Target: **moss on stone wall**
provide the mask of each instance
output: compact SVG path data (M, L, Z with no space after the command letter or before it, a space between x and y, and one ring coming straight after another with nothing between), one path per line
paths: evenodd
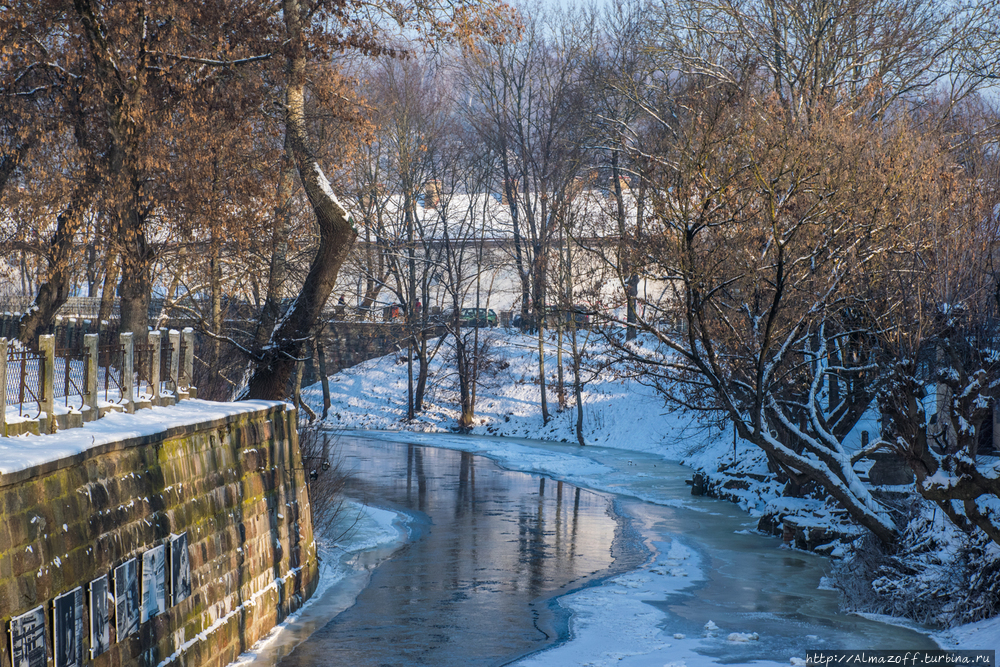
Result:
M0 613L6 621L44 603L49 625L52 598L114 570L116 566L154 546L167 543L170 534L188 533L193 595L141 626L139 631L94 660L93 665L159 665L165 662L195 666L215 666L229 663L311 596L316 584L317 563L305 480L297 442L295 413L278 406L167 432L103 446L73 457L0 478ZM0 646L0 665L11 665L9 637ZM52 630L49 626L47 640L51 656ZM85 627L89 628L89 609L85 611Z

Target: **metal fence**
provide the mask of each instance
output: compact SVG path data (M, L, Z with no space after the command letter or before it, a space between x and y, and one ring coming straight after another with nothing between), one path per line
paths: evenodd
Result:
M180 386L188 386L191 382L191 378L187 376L186 364L181 364L177 372L177 384ZM179 359L185 359L187 354L187 341L182 337L179 342Z
M123 391L123 381L125 346L121 344L99 345L98 364L98 387L100 392L102 386L105 401L110 402L114 396L114 402L120 402L126 398ZM112 394L113 390L117 394Z
M53 397L57 399L62 398L65 406L70 407L72 401L74 407L83 408L86 403L88 381L90 353L87 349L81 346L67 349L55 349L55 374L53 386ZM74 405L79 400L79 406Z
M172 359L174 348L167 337L162 337L160 348L160 370L159 374L160 382L160 393L172 390L171 379L173 375L172 370Z
M142 407L170 405L197 395L197 389L191 386L194 332L190 328L180 332L172 331L150 332L148 342L136 343L131 334L116 334L112 339L117 343L109 344L104 334L78 336L75 331L61 339L52 333L39 336L37 349L29 348L0 335L0 355L6 363L0 369L0 433L7 436L33 432L51 433L60 428L70 428L98 418L110 410L131 412Z
M133 386L134 398L138 398L144 395L152 396L154 394L152 384L154 362L159 361L154 359L155 351L155 346L151 343L134 345L133 352L134 356L133 367L134 377Z
M12 348L8 350L6 365L6 406L18 405L18 416L24 416L26 409L32 418L37 418L41 411L41 403L44 399L44 386L42 377L43 355L29 350L16 350Z

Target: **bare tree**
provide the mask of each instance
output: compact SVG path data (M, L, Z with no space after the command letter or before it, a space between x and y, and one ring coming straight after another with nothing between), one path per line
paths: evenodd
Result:
M986 82L991 67L984 62L966 62L995 36L995 1L942 3L931 0L826 0L804 3L787 0L666 0L660 13L665 47L679 71L706 76L713 81L739 82L747 69L763 66L775 94L790 113L808 117L813 107L845 103L851 108L859 107L872 118L880 116L900 100L916 101L935 97L943 87L947 98L955 104Z
M633 358L661 369L658 384L671 399L688 408L719 410L734 423L739 436L763 449L772 463L796 488L810 482L823 488L858 522L888 543L897 537L893 519L860 482L842 442L877 391L877 367L869 357L872 323L858 314L858 285L890 273L914 226L949 205L913 188L935 164L935 153L924 153L905 125L860 126L854 118L813 109L812 122L802 125L779 101L761 102L754 94L732 89L695 94L683 104L693 112L661 133L657 150L647 155L657 165L649 174L653 199L641 264L663 284L662 298L647 301L637 323L659 343L661 351L651 355L643 347L623 346ZM837 402L824 390L832 375L848 390ZM661 320L684 323L677 329L663 329Z
M564 16L547 26L537 19L528 24L521 39L483 45L481 50L469 54L463 82L471 97L467 118L499 160L498 186L509 209L516 264L522 288L521 303L522 321L531 322L537 329L540 393L543 422L549 420L544 344L544 321L547 280L552 244L559 227L558 213L565 204L585 158L587 127L577 111L585 106L580 76L584 53L584 39Z
M637 256L628 248L639 241L646 200L645 188L646 180L641 177L642 159L636 152L627 150L626 142L635 137L646 117L643 100L648 106L660 64L653 56L653 24L649 19L646 5L642 2L621 0L606 7L601 14L584 19L604 27L592 39L584 74L590 93L594 112L591 117L595 134L597 166L602 167L609 186L610 200L599 204L605 214L616 222L621 254L617 261L625 280L621 287L627 322L626 338L631 341L636 335L636 299L641 278L639 267L628 267L629 258ZM669 81L661 77L659 83L669 87Z

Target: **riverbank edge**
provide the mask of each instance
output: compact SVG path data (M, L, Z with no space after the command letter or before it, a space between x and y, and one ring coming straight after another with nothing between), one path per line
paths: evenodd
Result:
M316 592L301 608L274 627L268 635L262 638L228 667L273 667L332 619L355 604L358 596L368 585L375 569L412 541L413 533L410 527L413 517L406 513L382 507L366 505L361 500L345 497L345 502L363 512L370 509L393 515L390 521L373 521L379 527L395 531L395 538L376 542L370 546L347 544L324 544L321 538L317 539L320 562L319 579ZM333 602L333 598L340 600L334 613L319 610Z
M582 480L571 480L564 476L527 467L514 467L501 457L482 448L460 450L490 459L504 470L538 475L584 488L590 491L615 497L623 495L607 489L590 487ZM882 615L858 614L877 622L914 630L925 634L942 649L970 647L959 646L953 629L944 631L934 631L928 628L922 628L908 619ZM364 435L394 442L409 442L414 438L431 435L460 437L466 434L449 431L436 432L378 429L351 429L337 428L336 432L345 436ZM598 582L552 597L551 601L557 604L559 599L590 588L604 585L619 575L651 567L657 555L646 546L649 556L645 562L632 569L604 577ZM698 468L689 463L668 459L655 452L614 448L621 451L660 457L663 461L687 467L693 474L707 474L704 469ZM830 555L816 550L800 549L772 533L758 529L760 535L782 542L785 548L831 559ZM503 665L513 665L571 641L574 637L570 636L544 648L524 654ZM705 494L716 499L734 504L747 514L748 518L755 518L747 509L738 496ZM564 442L519 437L511 439L523 443L537 443L543 445L568 445ZM457 446L448 446L446 439L443 444L431 445L421 441L411 443L423 446L433 446L458 450ZM631 521L635 520L623 512L622 516ZM644 502L654 502L650 500L635 498ZM482 438L479 434L470 434Z

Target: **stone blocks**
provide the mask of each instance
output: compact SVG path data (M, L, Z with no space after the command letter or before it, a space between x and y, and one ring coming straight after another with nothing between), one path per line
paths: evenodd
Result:
M176 664L217 667L228 664L310 596L316 587L317 563L304 476L297 444L295 413L280 405L160 434L97 447L79 455L0 478L0 613L5 621L40 604L50 605L56 595L88 582L147 549L165 543L171 534L188 533L193 595L140 627L140 631L96 658L91 664L154 666L172 656ZM10 642L0 641L0 665L10 664ZM50 653L52 627L47 628Z

